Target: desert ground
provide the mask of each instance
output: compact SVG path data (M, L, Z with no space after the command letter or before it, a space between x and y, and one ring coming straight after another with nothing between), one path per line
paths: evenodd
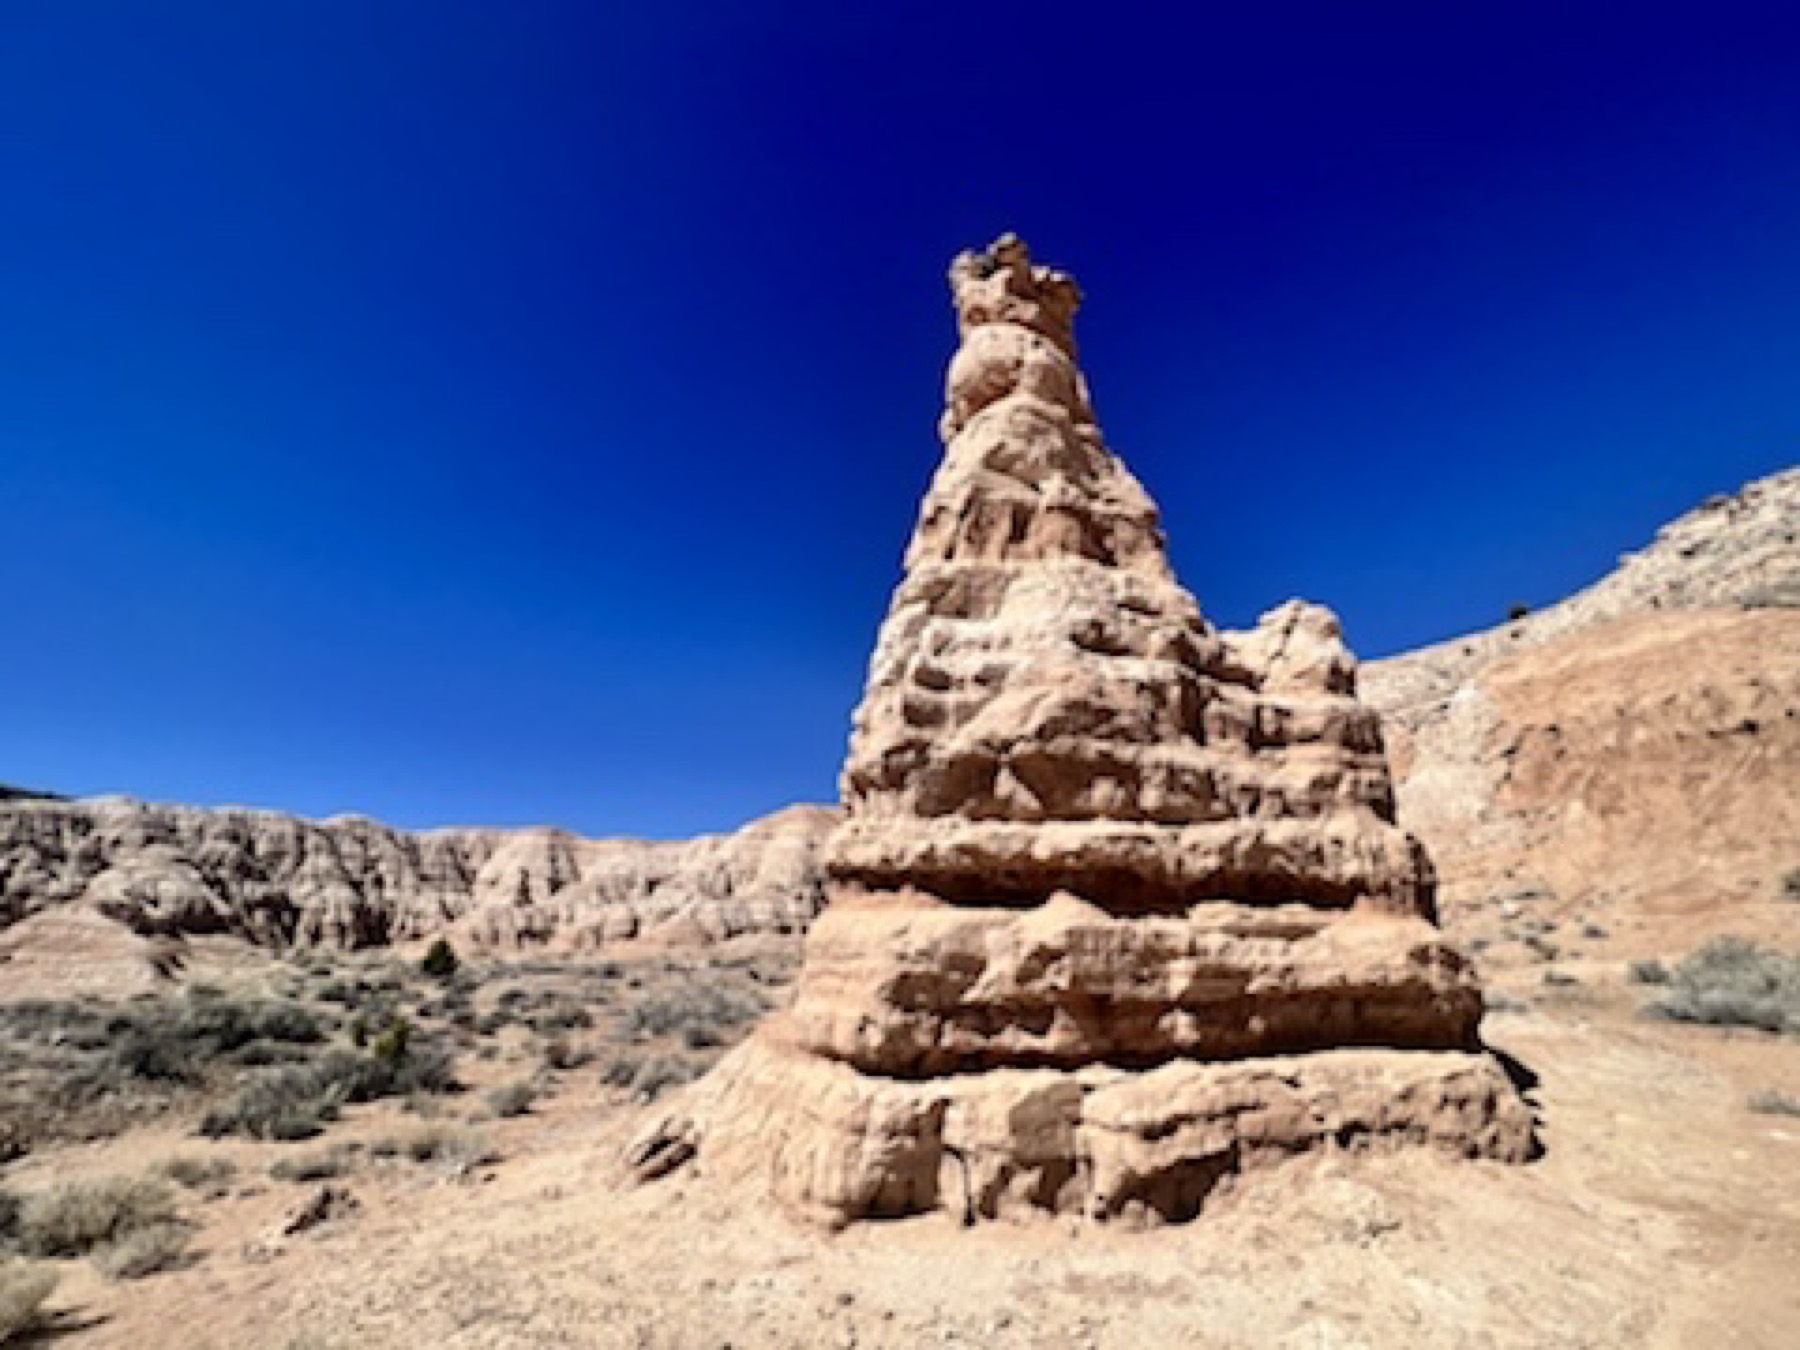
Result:
M1800 1043L1761 1032L1672 1023L1642 1015L1657 988L1629 982L1628 967L1600 938L1553 981L1530 960L1494 972L1487 1038L1532 1075L1546 1152L1525 1167L1466 1162L1426 1152L1321 1155L1248 1177L1217 1198L1198 1223L1134 1232L1061 1221L964 1229L941 1215L821 1233L694 1173L638 1189L624 1185L618 1156L649 1107L612 1066L641 999L719 987L719 961L784 977L792 956L762 942L746 953L632 961L483 975L482 985L526 989L554 1010L576 1005L552 991L586 990L595 1025L552 1033L573 1069L543 1069L544 1035L527 1026L502 1029L492 1060L469 1057L465 1090L422 1101L353 1106L319 1139L289 1143L196 1138L192 1119L152 1120L113 1137L37 1148L7 1169L7 1186L24 1193L90 1177L153 1174L175 1159L229 1162L179 1194L193 1242L174 1267L139 1280L108 1279L86 1261L64 1261L41 1344L244 1348L597 1346L1299 1346L1790 1345L1800 1322L1800 1194L1783 1182L1800 1168L1800 1117L1751 1108L1759 1093L1800 1094ZM285 979L284 963L222 950L201 964L208 978L263 990ZM489 1086L536 1075L540 1091L522 1114L496 1118ZM681 1057L680 1036L656 1035L654 1052ZM324 1212L313 1226L286 1232L309 1206ZM435 1158L412 1141L447 1139Z

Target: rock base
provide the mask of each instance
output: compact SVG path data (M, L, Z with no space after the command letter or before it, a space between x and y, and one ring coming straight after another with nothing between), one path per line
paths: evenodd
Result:
M1348 1049L1230 1062L1175 1061L1139 1072L1092 1064L1075 1071L1006 1068L920 1081L885 1079L795 1050L768 1026L697 1086L682 1112L657 1119L627 1155L638 1181L651 1179L692 1161L702 1175L764 1184L783 1206L803 1219L835 1227L861 1219L894 1218L942 1210L968 1221L1070 1215L1140 1227L1193 1219L1222 1182L1321 1147L1367 1150L1422 1144L1461 1155L1519 1163L1536 1154L1533 1115L1494 1057L1479 1052Z

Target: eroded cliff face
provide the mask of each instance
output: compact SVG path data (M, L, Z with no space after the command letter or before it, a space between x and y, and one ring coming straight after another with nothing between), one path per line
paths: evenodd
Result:
M1074 281L1039 265L1011 238L957 260L950 275L963 340L949 370L944 461L930 488L874 655L841 784L846 817L822 849L831 902L810 933L795 1001L633 1148L638 1175L650 1178L697 1154L703 1167L754 1174L796 1211L832 1223L946 1207L971 1219L1056 1211L1141 1221L1191 1218L1221 1177L1328 1142L1361 1147L1425 1140L1462 1152L1517 1160L1533 1149L1531 1114L1477 1037L1482 1001L1470 967L1434 927L1431 864L1399 826L1377 717L1356 698L1355 664L1329 611L1292 601L1245 635L1216 632L1171 573L1154 503L1103 442L1074 353Z
M10 801L0 805L0 948L7 929L42 911L75 906L104 915L145 936L225 934L266 946L366 947L452 933L482 947L582 949L629 940L715 940L750 932L799 932L824 902L816 847L837 816L827 808L795 807L755 822L736 833L678 842L585 839L556 830L403 832L360 817L313 821L266 811L212 810L100 798L92 801Z
M1672 956L1723 932L1784 943L1792 929L1783 880L1795 864L1800 824L1800 539L1800 469L1790 469L1703 504L1667 526L1605 579L1552 607L1497 628L1372 664L1364 671L1366 696L1382 712L1396 764L1401 817L1427 840L1440 870L1445 902L1459 932L1492 945L1487 962L1528 958L1508 917L1556 932L1557 945L1574 951L1603 929L1616 956Z

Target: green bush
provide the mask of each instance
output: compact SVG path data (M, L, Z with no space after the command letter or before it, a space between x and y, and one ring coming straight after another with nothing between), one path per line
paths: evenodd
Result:
M25 1199L20 1221L20 1242L27 1255L52 1258L80 1257L145 1229L174 1223L177 1219L174 1194L166 1182L156 1177L113 1177L97 1180L65 1183Z
M444 937L438 937L430 945L421 963L420 969L425 976L446 983L454 977L461 963L450 943Z

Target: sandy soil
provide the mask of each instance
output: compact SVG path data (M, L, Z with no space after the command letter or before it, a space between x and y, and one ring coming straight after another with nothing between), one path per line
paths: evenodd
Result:
M1749 1112L1747 1095L1772 1086L1800 1096L1800 1042L1661 1024L1634 1015L1642 994L1614 973L1603 983L1545 990L1514 978L1529 1006L1490 1019L1491 1039L1539 1074L1547 1155L1528 1167L1472 1164L1426 1154L1318 1157L1253 1177L1190 1226L1138 1234L1060 1223L963 1229L939 1218L860 1227L835 1235L808 1230L693 1175L638 1191L620 1190L615 1157L641 1112L582 1071L529 1116L487 1124L502 1160L463 1176L399 1160L366 1159L343 1181L361 1204L351 1216L289 1238L271 1236L312 1187L266 1180L267 1161L296 1146L202 1143L172 1128L32 1155L8 1174L21 1189L87 1172L144 1168L172 1155L218 1150L241 1161L240 1181L226 1195L186 1206L201 1227L193 1266L130 1285L108 1284L83 1263L65 1263L53 1344L86 1347L346 1350L350 1347L724 1347L981 1345L1002 1347L1285 1346L1791 1346L1800 1342L1800 1186L1800 1119ZM395 1107L364 1107L333 1138L372 1137L396 1127Z

